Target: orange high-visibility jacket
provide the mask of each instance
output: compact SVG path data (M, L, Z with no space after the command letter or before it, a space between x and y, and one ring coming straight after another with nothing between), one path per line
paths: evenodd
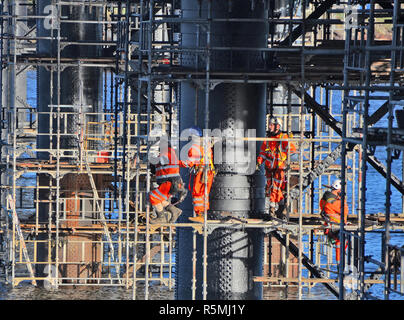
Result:
M208 152L206 156L203 148L204 147L199 144L193 144L188 151L188 159L187 159L183 161L181 159L180 163L181 167L191 168L197 166L202 166L206 163L210 164L209 165L209 170L214 170L213 161L213 155L212 148L208 148Z
M169 178L178 177L180 176L180 172L179 163L176 153L174 149L168 146L167 150L163 151L160 155L160 160L159 164L156 165L156 179L165 179Z
M172 184L170 181L166 181L159 185L159 187L151 191L149 195L150 203L154 206L164 201L168 201L171 196L170 192Z
M209 210L210 205L208 196L205 200L205 189L208 195L209 195L212 185L215 173L214 170L213 159L213 155L212 148L208 149L207 155L205 154L202 146L198 144L193 144L188 151L188 159L180 162L181 167L197 168L194 176L192 188L191 190L191 177L189 183L189 188L192 192L193 206L194 210L197 215L201 215L205 210ZM204 170L197 170L202 168L205 163L209 163L207 174L207 180L205 186Z
M320 206L321 210L325 212L332 222L339 223L340 223L341 209L341 204L340 191L336 190L332 190L334 191L326 191L320 201ZM346 201L345 199L344 208L344 221L346 224L347 220L347 217L349 209Z
M257 162L260 166L265 160L265 165L267 169L284 169L286 166L286 160L288 155L289 143L288 141L273 141L269 140L263 142L261 146L259 155L257 158ZM284 133L280 133L272 138L276 139L288 139L288 135ZM295 153L296 149L293 143L290 143L290 153Z

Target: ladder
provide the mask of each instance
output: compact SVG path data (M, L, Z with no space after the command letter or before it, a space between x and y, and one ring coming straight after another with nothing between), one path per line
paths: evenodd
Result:
M12 196L9 194L7 198L8 200L9 207L9 211L12 213L13 223L16 228L18 236L20 240L21 245L25 259L27 262L27 267L29 271L30 275L32 279L31 283L36 286L37 284L35 278L34 272L31 264L26 246L23 235L21 229L20 224L16 210L15 206L15 202Z
M104 231L110 246L111 257L113 262L115 263L117 277L119 282L121 282L120 275L120 265L115 260L115 256L113 244L111 236L108 229L105 216L100 204L99 199L98 193L92 173L87 159L85 156L85 164L88 175L93 192L98 211L100 213L101 221Z

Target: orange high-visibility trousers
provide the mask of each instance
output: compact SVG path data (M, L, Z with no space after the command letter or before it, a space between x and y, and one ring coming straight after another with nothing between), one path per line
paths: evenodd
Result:
M340 261L340 240L336 240L335 245L336 258L336 262L339 263Z
M164 201L168 201L171 195L169 192L171 188L172 184L170 181L165 181L164 183L160 184L158 188L151 191L149 195L149 199L152 206L158 205Z
M325 234L325 236L326 234L333 243L334 241L335 248L335 252L336 262L339 263L340 261L340 245L339 234L338 230L337 232L330 231L329 229L326 229ZM344 251L346 251L348 245L348 241L346 241ZM326 226L329 224L325 223L325 227Z
M340 240L336 240L335 247L336 245L336 262L339 263L340 261ZM344 253L346 250L348 245L348 241L345 242Z
M192 190L193 205L195 213L198 215L203 215L205 210L205 204L206 202L206 210L209 210L209 194L212 186L214 175L213 171L207 169L207 183L206 187L207 191L207 197L205 202L205 183L203 175L204 171L200 169L194 177L194 180Z
M281 169L266 169L266 180L267 178L266 185L266 197L270 197L270 202L275 202L277 203L284 199L283 190L284 190L286 186L285 177L285 170Z

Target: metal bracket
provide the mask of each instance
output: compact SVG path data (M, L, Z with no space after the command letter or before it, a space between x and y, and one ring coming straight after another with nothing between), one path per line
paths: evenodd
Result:
M207 225L207 229L206 230L208 235L211 235L214 230L218 228L218 226ZM203 225L202 227L202 233L203 231Z
M393 149L392 160L396 160L399 159L401 152L401 150L397 149Z
M214 89L217 85L222 83L224 81L210 81L209 84L209 90L214 90Z
M52 172L50 171L46 173L48 174L54 179L56 179L57 175L56 177L56 172Z
M49 154L56 158L57 156L57 150L53 150L51 149L47 151L49 152Z
M376 146L370 145L368 145L368 154L373 156L374 155L376 150Z
M193 80L193 81L197 87L198 87L202 90L205 90L206 88L206 80ZM209 88L208 86L209 91L214 90L217 85L223 82L223 81L216 80L214 81L209 81Z
M32 149L28 149L25 147L17 147L15 151L14 157L15 156L17 158L21 156L21 154L26 153L32 157L34 157L34 151ZM32 144L27 144L30 145L32 146Z

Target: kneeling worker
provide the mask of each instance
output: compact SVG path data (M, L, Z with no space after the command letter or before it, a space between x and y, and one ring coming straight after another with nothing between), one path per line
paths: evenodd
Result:
M171 146L171 145L166 138L162 138L160 142L160 149L159 160L156 166L156 181L159 186L150 192L149 197L150 202L156 213L157 217L151 220L150 223L154 224L159 223L174 223L182 213L182 210L171 204L171 199L173 195L179 195L177 204L183 201L186 197L188 191L185 189L184 184L180 175L179 162L175 151Z

